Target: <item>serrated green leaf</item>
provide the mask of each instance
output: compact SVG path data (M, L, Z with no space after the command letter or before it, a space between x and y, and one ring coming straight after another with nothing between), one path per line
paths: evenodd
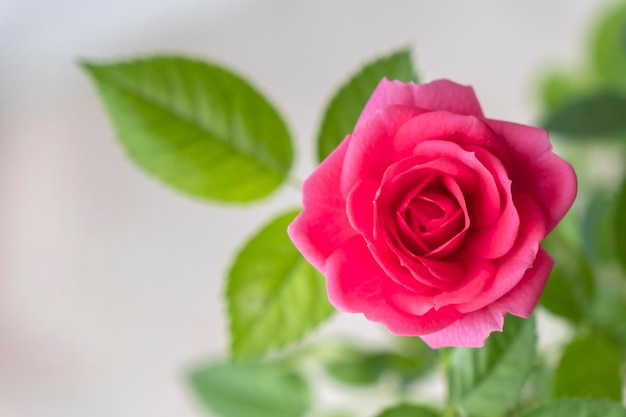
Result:
M228 275L227 293L228 311L230 320L231 354L234 359L258 359L272 349L282 347L297 340L330 316L334 310L328 302L324 278L305 260L293 245L285 231L298 212L290 212L277 218L260 230L245 246L238 255Z
M626 177L624 177L622 185L617 195L616 203L615 216L614 222L616 231L615 236L616 240L615 240L617 256L623 267L626 271Z
M410 51L406 49L402 49L388 56L383 57L365 65L362 69L345 83L341 87L332 98L325 111L317 142L317 149L318 161L321 161L333 151L346 135L352 131L367 101L382 78L386 77L393 80L408 81L418 81L412 62Z
M272 192L286 179L293 160L291 138L284 122L271 104L245 80L222 67L197 60L173 56L158 56L129 61L100 64L88 62L82 64L97 85L120 141L130 158L146 171L171 186L196 197L229 202L246 202L261 198Z
M555 259L555 264L540 299L540 303L551 312L575 323L579 323L587 319L594 294L593 271L583 251L574 244L563 237L557 228L542 244Z
M420 405L404 404L399 404L386 409L375 417L437 417L442 416L437 411L429 407Z
M626 84L624 77L626 70L626 6L622 4L609 10L599 23L592 40L592 46L591 55L595 70L600 77L608 81L612 81L622 85Z
M305 415L310 405L310 392L305 380L296 372L269 364L233 363L215 363L200 367L190 372L189 379L193 391L201 404L221 417L300 417Z
M591 91L585 95L581 95L566 101L549 112L543 123L544 127L551 132L560 134L573 139L582 139L586 138L595 140L611 138L622 138L626 133L626 94L612 90Z
M574 340L566 347L557 368L554 383L554 397L559 398L584 397L621 401L622 393L620 374L620 356L618 347L600 334L594 334Z
M519 397L523 385L533 366L533 360L536 349L536 333L534 316L526 320L510 315L505 318L504 332L500 333L493 333L487 340L483 348L455 348L450 358L450 366L448 370L450 402L460 406L470 415L491 415L501 413L512 407Z
M580 399L561 399L544 405L518 416L521 417L626 417L626 409L621 404L602 400Z

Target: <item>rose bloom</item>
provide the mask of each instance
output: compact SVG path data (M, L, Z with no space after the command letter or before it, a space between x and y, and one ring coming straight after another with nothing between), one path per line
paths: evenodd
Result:
M448 346L481 346L492 331L502 330L505 313L528 318L536 305L553 266L553 259L538 245L570 209L576 194L576 176L571 166L552 151L547 132L537 128L485 118L473 90L447 80L439 80L419 85L383 79L367 103L352 133L320 165L303 184L303 211L288 228L291 239L307 260L326 276L329 300L338 310L363 313L368 319L384 324L393 334L420 337L433 348Z

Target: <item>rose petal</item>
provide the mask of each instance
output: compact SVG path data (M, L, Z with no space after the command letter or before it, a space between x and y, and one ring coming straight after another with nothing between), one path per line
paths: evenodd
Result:
M487 307L478 311L468 314L451 325L437 332L421 336L422 340L433 349L450 346L478 347L482 347L486 338L494 331L502 331L504 320L504 312L497 312Z
M571 165L557 155L553 153L547 132L538 128L506 122L491 120L487 120L492 129L500 135L509 145L514 161L511 177L513 181L513 190L532 195L547 216L547 232L551 231L562 218L572 205L577 193L577 181L575 173Z
M474 178L477 185L476 190L469 190L460 183L463 192L467 203L472 227L483 227L491 224L499 217L501 208L501 198L499 188L492 174L477 157L475 153L466 151L459 145L453 142L442 140L432 140L419 143L415 148L414 152L418 161L429 161L450 160L457 161L464 165L471 174L464 175ZM400 131L409 126L412 122L407 122ZM456 174L455 178L463 179Z
M468 314L450 326L432 334L425 335L420 337L432 348L438 348L450 346L482 347L489 334L494 331L502 331L505 313L509 313L526 318L530 316L536 305L546 283L554 262L544 250L540 248L534 266L528 270L519 284L503 297L482 309Z
M357 236L348 241L329 258L327 264L327 284L329 300L338 309L348 312L361 312L370 320L382 323L394 334L413 335L428 333L442 329L462 317L454 308L445 308L438 311L430 310L427 297L411 292L389 279L372 257L363 239ZM425 314L411 314L411 311Z
M392 147L393 141L393 136L400 126L415 116L421 114L423 110L411 107L399 106L392 106L375 112L356 127L351 137L351 142L347 152L341 175L341 191L345 196L357 181L365 179L370 179L379 182L388 166L398 160L396 150ZM407 150L407 157L410 150Z
M376 88L361 114L357 126L369 118L378 110L394 105L400 105L416 107L426 109L431 111L442 110L448 111L453 113L483 117L482 111L473 89L470 87L461 85L445 79L437 80L419 85L397 81L393 81L383 78Z
M349 135L319 166L303 184L303 210L288 227L288 233L294 244L307 260L321 272L325 273L325 262L332 253L347 240L356 234L355 230L350 225L346 212L346 203L339 189L339 178L344 157L350 140Z
M539 248L539 243L545 236L545 228L546 222L544 214L536 203L528 196L524 194L513 194L514 201L520 216L520 227L517 239L511 251L496 261L498 270L490 286L486 288L476 297L467 303L456 306L460 311L466 313L478 310L502 297L518 284L528 269L534 264Z

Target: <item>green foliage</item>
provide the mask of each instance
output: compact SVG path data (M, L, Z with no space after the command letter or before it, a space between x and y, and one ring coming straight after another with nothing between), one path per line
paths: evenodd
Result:
M199 367L191 372L189 376L189 381L194 392L201 404L221 417L303 417L310 407L311 397L308 386L304 380L297 372L269 364L231 363L218 362Z
M626 409L621 404L602 400L582 399L562 399L546 404L523 414L518 417L626 417Z
M587 319L594 292L593 271L582 250L565 238L558 228L542 243L555 260L555 264L541 298L540 303L550 311L575 323L579 323Z
M604 193L598 193L590 199L583 221L582 240L585 253L590 260L599 261L607 261L615 258L615 242L616 236L615 229L615 202Z
M291 212L278 217L260 230L244 247L237 256L229 274L226 295L230 320L231 348L232 357L238 359L256 359L261 357L271 349L281 347L297 340L328 317L334 311L327 299L324 279L301 255L293 245L285 231L298 212Z
M386 77L391 80L412 81L417 81L417 76L413 67L410 50L404 49L379 59L366 65L343 85L332 98L326 109L321 126L317 143L318 161L322 160L331 153L344 138L348 134L352 131L367 101L382 78Z
M560 134L570 138L590 138L595 140L616 137L623 137L626 133L626 94L607 89L590 92L570 99L552 110L543 121L542 125L551 132Z
M618 232L615 234L616 240L616 250L618 258L626 271L626 176L625 176L621 187L618 193L617 198L615 214L615 228Z
M329 374L338 380L346 384L359 385L375 384L383 374L392 374L399 378L402 383L406 384L432 370L436 363L437 354L420 340L419 343L411 343L414 347L410 353L387 351L368 352L351 346L344 346L333 354L331 358L326 361L326 368Z
M452 353L448 373L448 382L450 402L461 407L470 415L491 415L504 412L512 407L520 396L521 389L533 366L537 340L534 317L523 319L509 315L505 319L504 331L500 333L493 333L487 340L483 348L455 348Z
M554 384L554 396L566 398L571 397L602 398L621 402L622 392L620 373L620 360L618 347L600 334L593 334L573 340L565 349L557 369Z
M284 123L272 105L245 80L225 69L205 62L174 56L159 56L109 64L82 63L98 87L121 143L131 159L148 172L174 188L197 197L228 202L246 202L261 198L273 192L287 177L293 160L291 138Z
M610 9L600 22L593 37L591 54L592 62L595 71L602 79L619 84L626 85L626 80L623 75L626 74L626 5L621 4L614 8Z
M386 409L375 417L439 417L442 415L435 410L429 407L419 405L405 404L399 404Z

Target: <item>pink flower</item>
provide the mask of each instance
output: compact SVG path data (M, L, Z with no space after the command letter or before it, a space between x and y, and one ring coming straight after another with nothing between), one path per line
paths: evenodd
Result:
M306 259L326 276L329 300L337 309L347 312L361 312L370 320L382 323L394 334L420 337L433 348L448 346L481 346L492 331L501 330L506 312L526 318L532 313L551 271L554 260L538 245L563 217L574 201L577 186L575 173L569 164L553 153L547 132L537 128L485 118L473 90L447 80L418 85L383 79L367 103L354 130L305 182L303 188L304 209L289 227L289 235Z

